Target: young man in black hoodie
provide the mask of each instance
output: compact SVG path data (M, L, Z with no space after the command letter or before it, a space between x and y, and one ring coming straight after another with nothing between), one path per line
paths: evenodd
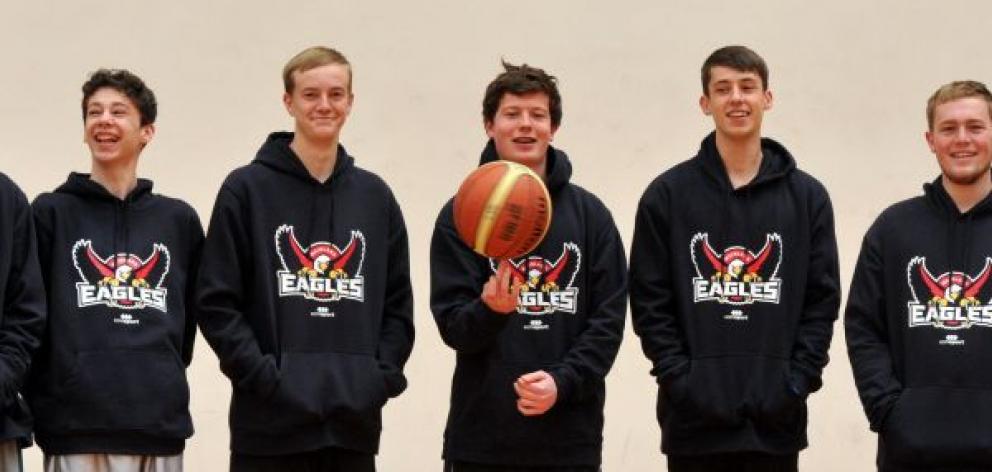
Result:
M31 432L31 416L21 392L33 354L38 347L44 330L46 313L45 292L37 257L37 246L32 215L25 194L5 175L0 172L0 470L9 471L22 470L20 448L30 444Z
M668 170L651 183L639 202L631 254L631 303L634 327L659 385L657 412L662 431L662 448L671 471L795 471L799 451L807 446L805 398L819 388L840 299L837 253L831 205L825 188L812 177L796 168L795 160L781 144L761 136L762 114L773 106L766 64L754 51L738 45L715 50L703 64L701 109L714 120L716 130L704 139L696 156Z
M152 182L137 178L138 157L154 136L157 105L152 91L137 76L125 70L100 69L83 86L84 140L91 152L91 174L72 173L54 192L40 195L33 203L41 266L47 289L49 314L44 344L32 366L29 400L36 418L37 440L45 454L45 470L50 472L155 471L181 471L185 440L194 432L188 408L189 394L185 371L191 360L196 327L191 294L204 233L194 209L182 201L152 193Z
M924 136L942 171L940 176L923 187L925 194L890 206L877 218L865 236L853 278L845 316L846 340L857 387L872 431L879 433L877 463L879 471L992 471L992 406L992 372L987 365L992 353L992 243L985 230L992 231L992 94L981 82L963 81L943 85L930 98L927 105L928 130Z
M561 100L554 78L537 68L504 64L505 70L487 88L483 102L484 125L490 140L481 154L480 164L501 159L524 164L543 178L551 195L553 212L551 226L542 243L528 255L509 260L492 260L478 255L459 239L453 223L452 200L447 203L438 215L431 247L431 307L443 341L457 352L451 400L443 451L446 472L540 471L581 472L600 470L605 380L622 340L626 299L626 263L622 242L609 212L597 197L569 181L572 167L565 153L549 145L562 119Z
M210 223L198 294L202 332L218 356L233 388L230 416L232 471L272 471L309 470L353 472L374 471L381 428L381 410L388 398L398 396L408 384L402 370L412 348L414 333L407 236L401 211L388 186L377 176L355 166L354 160L338 142L353 101L350 64L337 50L321 47L305 49L289 61L283 70L285 107L295 122L295 133L272 132L251 164L233 171L221 186Z

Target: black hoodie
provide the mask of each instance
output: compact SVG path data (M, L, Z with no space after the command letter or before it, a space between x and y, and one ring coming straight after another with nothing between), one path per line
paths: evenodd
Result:
M762 159L757 176L747 185L733 190L712 134L705 138L697 156L663 173L650 184L639 202L631 253L631 303L634 327L660 385L657 412L662 429L662 449L666 454L687 455L748 451L782 454L795 452L807 446L805 396L819 388L840 299L837 253L831 205L824 187L809 175L795 168L795 161L785 148L771 139L761 139Z
M290 147L292 133L272 133L251 164L232 172L221 187L209 226L198 297L201 314L201 330L221 361L221 369L232 381L233 395L230 409L231 447L235 452L262 455L287 454L334 446L369 453L377 453L381 426L381 409L389 397L399 395L407 385L402 369L412 349L414 334L407 236L401 211L389 188L378 176L354 166L354 159L340 146L331 177L323 184L313 178Z
M878 463L882 471L992 471L992 370L987 366L992 357L992 240L984 231L992 231L992 195L961 214L939 179L924 186L925 195L898 203L885 210L866 233L855 271L845 314L846 338L856 384L872 430L878 432Z
M31 212L25 196L8 177L0 172L0 440L18 439L22 446L28 446L31 433L31 419L26 402L20 394L31 360L32 355L39 346L45 323L46 311L44 286L38 264L35 231Z
M189 393L185 371L191 360L196 327L191 294L204 233L194 209L182 201L152 194L152 182L139 178L137 186L122 201L86 175L74 173L55 192L39 195L32 205L38 234L39 257L48 297L49 318L43 345L32 367L28 400L36 417L36 437L45 454L104 453L135 454L179 454L194 430L188 409Z
M617 353L622 338L626 303L626 263L622 243L610 213L598 198L570 182L571 166L565 153L549 147L547 166L547 186L552 199L553 212L550 229L542 242L531 254L512 261L521 279L530 267L542 271L541 280L562 263L556 288L544 293L538 284L521 298L516 312L508 315L493 312L479 299L483 285L495 271L496 262L476 254L460 240L453 225L452 200L447 203L438 216L431 244L431 307L442 338L457 354L443 453L446 460L514 466L566 466L599 465L601 457L605 379ZM513 382L522 374L545 369L554 379L559 393L555 405L542 416L526 417L517 411ZM492 140L483 152L480 164L498 159Z

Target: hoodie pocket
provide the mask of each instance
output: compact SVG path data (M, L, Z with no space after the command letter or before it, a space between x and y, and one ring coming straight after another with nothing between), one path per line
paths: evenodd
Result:
M688 429L719 428L739 423L741 416L739 409L742 404L741 386L736 384L723 373L723 366L727 358L694 359L687 373L673 380L670 389L670 397L672 408L670 420L676 425Z
M249 392L236 392L232 414L232 426L241 429L270 432L288 432L301 426L318 424L330 420L342 425L365 430L378 430L380 426L380 411L387 399L386 380L375 358L369 355L327 352L285 352L281 355L279 384L271 397L267 399L261 399Z
M987 430L992 421L992 392L979 389L957 389L938 387L905 388L884 422L881 434L886 456L894 462L919 467L953 466L992 467L992 437Z
M170 433L186 437L193 432L188 410L189 391L184 369L176 353L166 351L116 350L79 351L74 367L59 396L66 412L60 420L68 431L96 431L140 429L152 433Z
M787 387L788 360L761 356L725 356L693 359L688 372L679 378L673 379L667 390L670 412L661 411L669 425L683 430L717 429L737 428L750 419L759 425L776 428L791 428L795 425L797 416L801 414L801 402L790 396Z
M773 429L783 429L794 432L797 428L802 429L805 425L804 417L804 400L790 390L789 385L790 369L787 362L783 361L776 375L776 371L771 371L765 379L757 384L759 395L754 399L754 403L757 407L755 412L754 419L757 425Z

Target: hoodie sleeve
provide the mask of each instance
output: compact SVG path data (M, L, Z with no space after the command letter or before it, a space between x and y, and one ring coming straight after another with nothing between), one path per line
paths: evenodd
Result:
M186 305L185 309L186 317L182 349L182 360L187 367L191 365L196 335L196 325L198 317L198 307L195 290L198 286L199 269L204 242L204 232L199 218L194 210L190 208L190 217L187 227L190 233L189 238L189 265L187 269L187 280L185 293L186 299Z
M412 351L415 333L413 319L413 296L409 273L410 266L409 261L408 239L405 224L401 210L394 198L390 193L389 237L387 286L378 349L378 357L379 363L385 374L389 394L394 397L403 392L408 384L403 374L403 368Z
M446 344L460 353L479 353L492 346L510 317L490 310L480 298L483 286L490 275L480 263L480 258L460 240L452 222L452 205L450 201L442 210L437 220L431 242L430 259L431 281L431 308L442 339Z
M267 398L278 386L279 375L273 355L263 354L252 329L246 319L242 308L245 302L245 275L251 271L245 264L252 259L245 235L249 234L245 217L247 211L232 190L225 185L219 192L211 218L201 260L196 298L201 332L219 358L222 370L237 387L253 391Z
M884 279L884 262L881 248L882 244L878 229L880 225L877 220L864 239L852 280L845 313L845 330L847 347L858 392L872 430L878 431L903 388L895 374L892 356L889 349L890 340L886 315L886 297Z
M803 307L795 343L793 347L789 385L795 395L804 397L822 387L821 374L829 359L828 352L833 330L833 325L837 318L840 301L839 263L832 208L831 203L825 189L818 185L813 207L809 261Z
M601 385L612 366L622 341L626 313L627 295L627 267L623 243L612 219L605 208L599 208L595 211L600 215L590 227L599 234L585 252L589 255L586 290L588 294L588 316L585 328L574 341L562 360L548 369L555 381L558 391L558 402L582 401L588 392L594 391Z
M28 370L33 353L39 347L46 320L46 307L45 294L37 256L37 244L32 213L25 197L19 190L15 190L11 210L12 239L10 272L6 276L4 291L2 321L0 327L0 407L7 405L14 400Z
M689 360L684 343L684 336L676 308L672 275L673 262L670 256L668 197L660 183L656 181L645 192L638 205L630 259L630 300L634 332L640 337L643 352L653 365L651 372L661 383L666 384L684 372L688 367Z

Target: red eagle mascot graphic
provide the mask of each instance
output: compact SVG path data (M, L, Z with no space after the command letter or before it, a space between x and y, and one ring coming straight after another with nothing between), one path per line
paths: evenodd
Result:
M573 285L581 265L581 253L576 243L564 243L561 255L553 262L537 255L533 255L516 260L510 260L512 271L511 275L513 284L522 284L522 301L534 299L525 294L529 292L541 292L545 294L565 292L572 295L557 296L558 299L572 301L557 305L548 301L555 298L545 299L545 304L532 304L524 302L518 303L518 312L529 314L544 314L559 310L575 313L574 300L577 289ZM494 274L497 269L495 258L490 260L490 266Z
M907 269L908 281L916 303L940 307L962 307L979 306L988 304L992 298L992 284L988 283L992 269L992 258L986 258L984 267L978 274L972 277L962 272L953 271L934 277L927 267L925 257L914 257L910 262ZM967 323L959 320L945 320L940 323L947 328L967 327Z
M361 231L351 231L349 242L342 248L332 243L321 241L315 242L304 248L299 242L291 225L282 225L277 230L275 236L275 244L284 271L303 279L313 280L318 279L341 280L360 278L365 251L365 240ZM336 300L343 295L317 289L298 294L319 300Z
M102 257L94 249L91 240L80 240L73 245L72 252L73 262L85 285L95 285L101 287L132 287L140 289L160 290L169 269L170 257L168 249L163 244L153 244L152 252L145 260L133 254L119 253ZM144 308L140 298L136 298L129 296L123 297L111 297L104 300L107 305L122 308Z
M720 288L719 295L697 298L696 301L715 300L725 303L736 304L746 304L756 301L777 302L777 287L779 282L778 273L782 258L782 239L778 233L768 233L763 246L756 254L743 246L731 246L718 253L710 244L707 233L698 233L692 237L690 245L691 257L697 273L694 284L705 283L706 294L710 288ZM721 289L736 284L772 284L776 295L767 299L756 297L753 292L742 293L738 291Z

